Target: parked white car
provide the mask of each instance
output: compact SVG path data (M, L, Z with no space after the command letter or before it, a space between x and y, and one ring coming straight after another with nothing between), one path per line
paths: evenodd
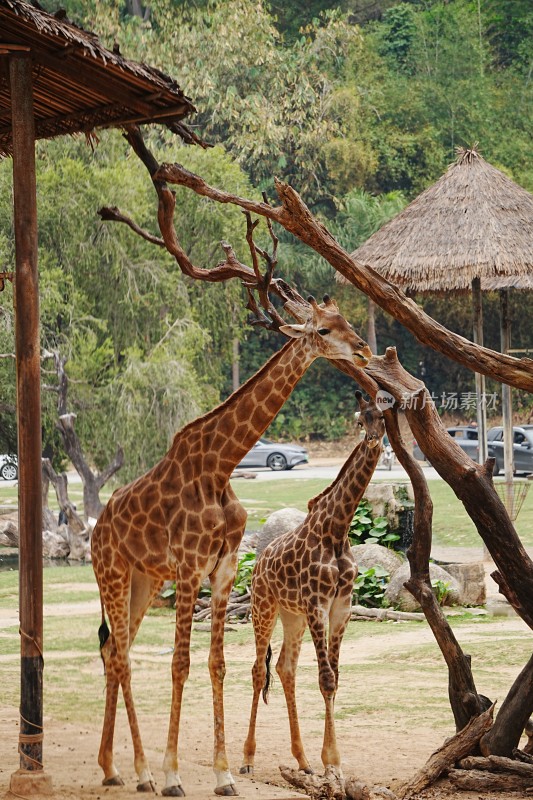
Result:
M16 455L4 454L0 454L0 477L4 480L16 480L18 476L18 464Z
M305 448L295 444L277 443L261 438L244 457L241 462L237 465L237 469L243 468L260 467L268 467L273 471L288 470L299 464L303 464L308 462L308 454Z

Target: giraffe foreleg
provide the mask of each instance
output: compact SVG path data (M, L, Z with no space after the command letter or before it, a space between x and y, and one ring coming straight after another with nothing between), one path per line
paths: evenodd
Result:
M282 609L280 615L283 626L284 639L276 666L276 670L280 678L284 692L288 714L291 739L291 752L298 763L299 769L309 774L314 773L305 754L301 737L297 711L295 687L296 671L302 640L306 626L306 620L304 616L294 614Z
M237 552L231 551L222 556L210 577L212 593L211 598L211 641L209 657L209 668L212 686L214 718L214 754L213 767L216 777L215 794L220 795L238 795L235 782L229 769L225 743L223 685L226 671L223 644L225 620L228 600L234 582L237 566Z

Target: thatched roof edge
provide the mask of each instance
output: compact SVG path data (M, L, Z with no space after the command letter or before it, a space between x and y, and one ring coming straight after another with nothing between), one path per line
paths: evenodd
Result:
M495 288L516 284L517 280L533 274L533 196L483 159L476 151L465 151L458 159L437 182L423 192L402 211L375 233L351 255L356 261L374 269L394 284L413 291L459 290L468 288L476 276ZM339 282L347 283L341 275Z

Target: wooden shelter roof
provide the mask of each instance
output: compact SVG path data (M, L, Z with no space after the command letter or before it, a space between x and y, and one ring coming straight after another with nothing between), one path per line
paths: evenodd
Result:
M397 286L413 291L469 291L473 278L481 278L481 289L490 290L505 288L533 288L533 196L483 159L475 149L459 151L457 160L437 182L422 193L401 212L375 233L352 254L355 260L373 268Z
M157 69L125 58L114 47L112 51L104 47L95 35L82 29L67 19L61 10L54 15L45 12L36 1L32 4L18 0L0 0L0 157L11 154L11 102L8 71L8 56L18 52L30 52L33 64L34 115L37 139L81 132L89 133L99 127L119 126L123 124L154 122L162 123L189 141L196 139L180 120L196 109L174 80Z

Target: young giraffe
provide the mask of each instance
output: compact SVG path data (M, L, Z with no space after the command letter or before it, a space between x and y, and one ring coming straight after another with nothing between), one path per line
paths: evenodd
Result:
M248 734L244 747L244 761L240 773L253 773L256 744L255 733L258 703L261 690L266 703L270 680L271 637L279 613L283 627L283 642L276 668L284 690L289 718L292 753L302 771L312 772L304 751L299 728L295 695L295 675L303 635L308 624L316 651L319 673L319 684L325 703L325 726L321 757L324 767L335 766L340 770L340 757L336 741L334 722L334 700L338 684L339 652L344 632L350 616L351 599L357 568L347 535L350 522L371 478L381 453L381 443L385 430L383 414L372 401L366 402L359 391L355 393L360 407L359 425L366 430L365 438L356 445L334 482L320 494L309 501L307 517L299 527L278 537L267 546L257 561L252 578L251 603L256 646L256 658L253 668L253 697Z
M292 338L251 378L222 404L178 432L168 453L148 473L113 493L92 534L92 560L102 602L102 623L99 634L107 678L105 713L98 761L104 772L104 785L122 785L113 757L113 742L118 692L122 690L133 742L135 768L140 791L156 791L144 752L132 696L129 651L148 606L166 579L176 579L176 622L172 672L172 696L169 729L163 765L165 780L163 796L184 796L178 769L178 738L182 695L190 664L190 638L194 606L202 580L208 575L211 583L212 624L209 663L214 709L214 769L216 776L216 795L237 795L227 761L224 734L223 688L224 673L223 634L226 608L237 566L237 555L247 515L230 486L230 477L236 465L266 429L311 363L320 355L334 362L347 361L359 367L366 365L372 353L339 312L336 303L326 296L321 307L310 297L304 324L284 325L280 330ZM107 611L111 633L104 620Z

